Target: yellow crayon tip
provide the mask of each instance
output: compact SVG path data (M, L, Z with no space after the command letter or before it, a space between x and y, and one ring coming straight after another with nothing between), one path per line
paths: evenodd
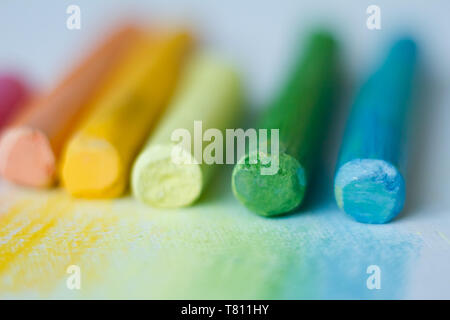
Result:
M174 147L165 145L156 145L150 147L140 155L135 164L132 177L132 186L135 196L141 201L154 207L169 208L176 208L190 205L199 197L203 188L203 175L199 164L196 164L193 157L190 153L183 151L183 159L188 163L178 163L173 160L171 154Z
M62 177L66 188L69 193L75 196L82 197L96 197L100 191L102 197L114 197L120 194L124 188L120 182L122 166L120 157L117 151L108 141L104 140L91 139L87 137L80 137L67 146L66 157L62 171Z

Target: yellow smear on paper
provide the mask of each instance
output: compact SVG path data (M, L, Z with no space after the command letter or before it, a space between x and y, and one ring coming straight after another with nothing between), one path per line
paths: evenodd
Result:
M91 212L81 214L77 212L73 201L59 192L44 198L24 201L12 206L8 211L0 216L0 292L8 292L12 294L16 292L28 292L36 288L40 289L41 294L50 293L66 275L66 268L73 263L86 263L79 257L91 248L95 248L97 241L104 236L108 225L114 217L103 216L100 222L98 218L98 213ZM103 211L102 206L97 206L96 211ZM29 297L36 297L34 294Z
M231 211L223 208L224 203L204 205L167 212L153 209L138 203L131 198L123 198L119 200L86 201L73 199L61 190L49 193L15 193L13 198L8 194L0 194L0 299L32 299L125 298L146 299L183 298L267 298L278 291L278 281L260 281L269 278L271 273L280 274L291 260L288 256L281 264L278 255L283 252L268 234L264 219L255 224L254 216L242 214L240 205ZM67 272L72 264L80 268L80 289L71 289L68 285L73 274ZM251 282L246 290L242 290L243 281ZM286 234L284 229L276 232ZM260 271L257 266L265 265ZM231 194L228 199L234 203Z

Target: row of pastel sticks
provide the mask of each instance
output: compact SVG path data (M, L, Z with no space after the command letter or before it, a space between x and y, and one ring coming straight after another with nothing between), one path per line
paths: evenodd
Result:
M117 30L73 71L51 93L33 99L28 105L20 107L20 102L25 99L25 87L15 94L8 86L21 84L17 79L4 79L6 91L0 98L4 103L2 110L5 121L0 139L0 172L3 178L20 185L38 188L50 188L60 182L72 196L87 198L114 198L123 195L127 189L132 172L134 194L143 201L158 207L175 207L188 205L197 199L213 172L213 166L183 166L172 162L171 155L174 144L171 138L173 132L180 128L194 131L194 121L201 120L204 127L222 130L235 127L241 116L242 101L241 83L237 73L231 65L215 56L194 50L194 40L191 34L185 30L154 30L149 33L133 26L126 26ZM3 110L9 110L11 120L6 121L6 114Z
M188 206L196 201L212 177L217 166L200 162L178 163L173 161L173 133L181 127L195 136L194 122L201 120L203 129L223 130L237 126L242 115L242 90L239 76L231 66L215 57L193 51L193 40L189 33L156 31L148 33L130 26L117 31L48 95L34 99L24 107L19 107L26 96L26 89L14 78L2 78L0 82L0 124L4 126L0 139L0 173L6 179L18 184L41 188L52 187L59 179L69 193L76 197L99 198L119 197L125 192L130 180L133 193L137 199L152 206L167 208ZM261 117L258 128L279 130L279 155L250 150L238 162L232 173L232 187L235 197L252 211L265 216L287 214L300 206L310 185L325 135L334 117L335 92L338 87L338 48L329 32L319 31L310 35L302 52L297 54L289 76L279 93ZM386 223L402 211L405 195L403 150L415 68L416 48L413 40L404 38L397 41L390 50L385 61L361 88L351 111L338 162L335 179L335 196L339 207L359 221L369 223ZM267 159L279 163L277 173L262 176L260 168L268 165ZM195 159L190 150L182 150L183 158ZM254 155L257 163L249 163Z

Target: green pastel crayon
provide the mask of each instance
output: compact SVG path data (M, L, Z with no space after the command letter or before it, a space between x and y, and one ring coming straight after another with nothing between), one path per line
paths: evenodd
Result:
M278 129L279 142L278 140L279 151L277 155L270 151L250 150L242 157L234 168L232 176L232 189L236 198L248 208L258 214L265 216L272 216L287 213L297 208L302 202L313 172L324 138L324 134L328 129L330 117L333 107L334 88L337 77L337 45L333 37L328 32L316 32L310 35L303 53L298 55L293 68L293 72L279 94L263 115L259 127L268 130L267 134L269 146L274 143L272 129ZM261 169L271 165L272 161L278 161L278 170L273 174L261 174ZM256 164L250 161L256 158ZM272 150L271 146L265 150Z

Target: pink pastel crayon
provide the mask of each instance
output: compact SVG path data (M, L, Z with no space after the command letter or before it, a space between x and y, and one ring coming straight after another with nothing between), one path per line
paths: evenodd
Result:
M29 94L28 88L21 78L13 74L0 73L0 129L12 120L13 116L24 106Z

